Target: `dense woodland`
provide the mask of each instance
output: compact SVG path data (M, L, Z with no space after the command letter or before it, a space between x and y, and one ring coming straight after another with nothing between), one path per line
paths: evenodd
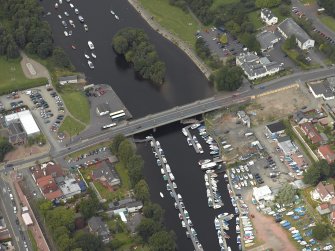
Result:
M335 17L335 1L333 0L318 0L318 4L322 7L325 8L325 12L329 15L333 17Z
M55 55L56 57L52 58L56 66L61 67L70 67L70 61L64 52L59 48L55 48L53 42L51 30L49 24L43 18L44 13L42 8L36 0L0 0L0 55L6 56L8 58L19 58L19 50L24 50L30 54L35 54L44 59Z
M165 64L160 60L156 51L154 47L150 42L145 32L139 29L131 28L126 28L121 30L113 37L112 44L115 51L119 54L124 56L127 62L132 64L136 72L142 77L151 81L156 84L163 84L165 76L166 68Z

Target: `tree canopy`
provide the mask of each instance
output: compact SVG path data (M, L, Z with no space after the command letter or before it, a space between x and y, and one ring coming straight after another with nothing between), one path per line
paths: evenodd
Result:
M318 223L313 229L313 230L312 234L315 239L319 240L323 240L328 237L329 233L330 235L330 230L329 226L321 223Z
M235 66L224 66L218 70L211 77L217 90L233 91L238 89L242 84L243 78L242 71L239 67Z
M325 8L325 12L329 15L333 17L335 17L335 1L331 0L318 0L318 4L323 7Z
M270 8L276 6L278 6L281 2L281 0L256 0L255 3L258 8Z
M277 202L281 205L285 204L286 205L294 202L294 196L296 195L296 191L294 187L291 184L285 183L281 188L278 193L276 197L276 202Z
M124 28L115 34L112 40L112 44L115 51L119 54L124 56L127 62L132 63L134 69L142 78L147 79L151 81L156 84L163 84L165 76L166 68L165 64L161 61L160 61L157 53L153 45L149 41L148 37L143 30L132 28Z
M150 250L155 251L174 251L176 248L175 237L173 233L165 231L160 231L156 233L155 233L150 237L149 242Z
M13 149L13 147L8 141L8 139L1 137L0 138L0 161L1 163L4 159L5 155Z
M145 180L143 179L136 184L134 189L135 197L140 200L144 202L148 201L150 196L149 192L149 188Z

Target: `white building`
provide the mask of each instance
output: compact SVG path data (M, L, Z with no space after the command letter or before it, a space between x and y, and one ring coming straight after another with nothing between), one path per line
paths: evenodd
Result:
M317 83L311 84L313 83L308 84L309 89L315 98L322 98L325 100L330 100L334 99L334 93L329 84L328 81L322 81L324 82Z
M28 137L40 133L39 127L37 125L34 118L29 110L24 110L26 111L21 111L17 113L10 114L6 116L5 117L5 121L7 125L12 124L10 123L20 122L22 126Z
M273 197L272 193L270 189L266 184L265 186L259 187L254 187L253 190L253 196L258 202L262 200L268 201L273 199Z
M74 83L78 83L78 76L76 75L72 75L74 76L70 76L60 77L58 80L60 85L62 85Z
M77 181L73 178L67 177L66 175L66 177L57 183L63 194L66 199L69 199L76 195L81 193L81 189Z
M300 49L305 50L314 47L315 41L309 37L309 35L291 18L287 18L282 22L278 25L277 29L283 36L286 39L292 36L293 34L296 38L296 42Z
M268 25L273 25L277 23L278 22L278 18L274 15L270 9L264 8L265 9L261 9L261 19Z

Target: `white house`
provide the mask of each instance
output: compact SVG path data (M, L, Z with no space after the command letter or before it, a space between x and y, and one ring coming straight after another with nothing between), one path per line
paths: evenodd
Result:
M60 85L62 85L74 83L78 83L78 76L76 75L72 75L74 76L70 76L60 77L58 80Z
M296 38L296 42L299 47L303 50L309 49L314 47L315 41L311 39L307 33L291 18L287 18L282 22L278 25L277 29L283 36L286 39L292 36L293 34Z
M274 15L270 9L264 8L265 9L261 9L261 19L268 25L273 25L277 23L278 22L278 18Z
M321 200L323 202L329 202L334 196L334 185L330 184L326 185L324 185L321 181L316 187L312 194L313 199L317 200Z

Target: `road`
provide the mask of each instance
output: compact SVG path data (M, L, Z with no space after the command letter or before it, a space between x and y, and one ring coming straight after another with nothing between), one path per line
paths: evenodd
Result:
M67 148L65 147L59 150L51 149L50 153L29 159L25 159L12 162L15 166L22 165L27 166L27 162L34 163L34 161L44 158L62 158L69 154L112 138L118 134L123 134L127 136L135 134L186 118L217 109L248 101L250 97L256 95L273 90L285 87L294 83L302 83L309 81L327 77L335 74L335 67L330 67L303 72L300 72L269 81L261 85L262 89L258 87L240 92L236 98L231 95L221 95L219 94L213 97L163 111L155 114L151 114L141 118L124 123L105 131L99 131L82 139L79 136L74 138Z
M20 226L16 224L16 219L18 219L17 215L21 212L20 204L16 203L18 202L14 193L14 189L10 188L10 192L8 189L10 187L4 178L1 173L0 182L1 192L0 201L1 199L0 207L4 217L6 224L7 228L10 232L15 250L21 251L26 250L23 243L24 241L27 243L29 250L33 250L32 249L27 232L21 229L21 225L25 225L20 222ZM9 198L9 193L12 193L14 197L17 210L17 214L14 214L13 204L14 202Z

